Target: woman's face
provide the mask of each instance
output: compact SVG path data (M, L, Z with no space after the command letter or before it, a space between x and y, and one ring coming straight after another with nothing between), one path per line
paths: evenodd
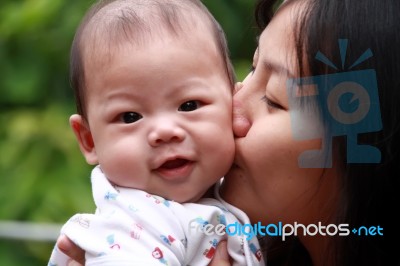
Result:
M294 18L298 17L301 6L291 4L281 8L259 38L259 44L254 56L253 64L254 70L243 80L243 87L237 91L234 97L234 119L233 126L236 137L236 151L235 164L226 176L221 192L222 196L229 202L245 211L249 216L252 222L260 222L264 224L281 222L290 223L296 222L306 224L324 222L327 213L332 213L331 204L334 200L335 180L332 169L310 168L299 168L298 157L303 151L321 149L321 139L303 141L293 140L286 86L287 79L296 77L296 58L292 33Z

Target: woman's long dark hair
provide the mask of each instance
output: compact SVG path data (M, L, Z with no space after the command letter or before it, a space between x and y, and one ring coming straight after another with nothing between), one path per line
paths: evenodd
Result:
M306 3L307 9L299 18L295 36L301 76L306 73L311 76L345 72L369 48L373 55L350 70L375 70L379 99L382 131L358 134L358 144L364 144L376 147L381 151L381 163L348 163L346 147L347 142L345 137L336 137L333 143L340 152L338 156L342 170L339 209L335 215L337 224L346 223L350 225L350 229L366 226L380 226L383 230L383 236L379 235L359 236L351 232L349 236L333 238L326 258L333 258L325 264L341 266L366 265L400 265L400 257L397 253L399 249L400 230L395 227L396 221L394 217L400 206L400 127L400 0L301 0ZM264 29L272 17L275 1L261 0L257 5L255 15L260 30ZM338 66L343 60L339 54L338 39L346 39L348 43L344 66L338 70L333 70L314 58L319 51ZM285 264L274 263L273 257L268 265L301 265L306 262L298 260L308 256L299 256L298 253L306 252L304 248L297 244L291 246L284 255ZM301 66L308 66L306 71Z

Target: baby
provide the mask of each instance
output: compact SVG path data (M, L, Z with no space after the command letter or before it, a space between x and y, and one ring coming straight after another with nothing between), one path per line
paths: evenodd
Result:
M234 82L234 73L228 57L228 50L224 34L218 23L199 0L111 0L98 2L90 8L78 29L71 49L71 79L75 91L78 113L71 116L70 123L86 161L95 166L91 176L93 195L97 208L95 214L76 214L63 227L62 232L86 251L86 265L208 265L220 240L228 239L228 251L235 265L265 265L256 238L249 239L248 234L225 234L226 225L250 223L247 216L238 209L223 201L218 194L218 182L231 166L234 154L234 140L232 130L232 90ZM48 265L66 265L68 258L55 247ZM216 199L202 197L215 183Z

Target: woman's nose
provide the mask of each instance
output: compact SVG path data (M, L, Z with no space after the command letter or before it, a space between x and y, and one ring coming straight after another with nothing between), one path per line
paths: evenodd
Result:
M243 94L244 96L244 91L240 89L239 91L236 91L233 100L233 131L235 136L238 137L245 137L247 134L251 126L251 123L247 114L246 109L244 103L243 105L245 98L244 100Z
M185 130L181 127L175 123L171 121L167 121L163 120L165 121L158 121L157 124L153 127L148 136L148 141L150 145L154 147L167 143L176 142L180 142L184 140L186 135Z

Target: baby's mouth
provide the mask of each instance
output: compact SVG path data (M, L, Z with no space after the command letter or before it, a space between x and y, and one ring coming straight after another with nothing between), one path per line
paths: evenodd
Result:
M183 159L181 159L177 158L179 159L170 160L166 162L159 167L159 169L173 169L182 167L189 163L189 160Z
M165 179L172 181L183 182L187 180L194 168L194 162L189 160L180 158L175 158L177 159L172 159L167 161L161 165L161 166L156 169L156 172Z

